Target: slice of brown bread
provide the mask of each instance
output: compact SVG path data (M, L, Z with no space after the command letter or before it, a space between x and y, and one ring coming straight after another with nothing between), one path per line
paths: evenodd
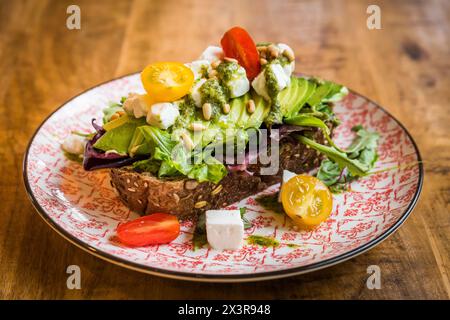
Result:
M280 140L280 164L278 173L274 175L259 175L261 166L257 164L249 165L246 171L231 171L217 184L206 182L199 183L195 180L184 178L159 178L148 173L138 173L130 167L115 168L110 170L111 184L118 192L120 199L132 210L141 214L149 214L159 212L174 214L181 217L194 215L209 209L216 209L224 207L259 192L276 183L280 183L283 170L287 170L297 173L307 172L319 166L322 156L314 150L309 148L289 137ZM324 143L324 137L320 131L316 130L314 134L314 140L320 143Z

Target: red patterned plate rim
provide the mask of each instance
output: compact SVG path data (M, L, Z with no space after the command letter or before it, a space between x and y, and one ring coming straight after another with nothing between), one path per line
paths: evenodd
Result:
M87 243L73 236L61 226L53 221L46 210L39 204L31 188L28 175L28 169L29 152L30 148L41 128L54 114L71 101L93 89L117 80L138 74L136 73L130 73L130 74L122 76L106 81L87 89L66 101L43 120L36 130L31 138L26 150L23 162L23 178L25 187L28 195L33 205L40 216L48 225L69 242L97 257L120 266L137 271L169 278L184 280L207 282L245 282L274 279L297 275L322 269L343 262L363 253L374 247L383 241L397 230L406 220L416 205L422 189L424 174L423 166L420 153L416 143L404 125L381 106L364 96L352 90L348 90L354 95L362 98L369 102L382 111L399 125L411 142L417 158L419 172L418 176L417 187L411 200L406 208L397 221L377 237L347 252L327 259L302 266L280 270L262 272L254 274L250 273L240 274L204 274L171 270L143 265L111 254L93 247Z

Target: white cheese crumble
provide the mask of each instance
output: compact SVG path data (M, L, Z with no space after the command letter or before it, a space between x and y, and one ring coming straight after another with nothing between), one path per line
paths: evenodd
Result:
M200 108L202 105L201 101L202 99L199 88L208 80L204 79L201 79L194 83L193 87L191 89L191 93L192 99L193 99L196 106Z
M295 69L295 59L290 62L290 63L285 65L283 68L284 72L285 72L286 76L290 77L294 71ZM282 43L278 43L277 46L282 54L285 51L289 51L292 56L294 56L294 52L291 47L286 44Z
M281 64L277 63L271 63L265 68L269 68L272 73L274 77L279 91L283 90L286 87L290 85L290 77L286 75L286 74ZM265 74L266 70L262 70L258 75L252 82L252 86L256 92L267 100L271 100L267 89L267 82Z
M151 106L146 119L147 123L161 129L166 129L173 125L175 121L180 114L177 106L173 103L167 102L157 103Z
M228 88L230 95L231 98L239 97L243 95L249 91L250 87L249 81L246 75L246 73L245 69L241 66L240 65L236 72L233 72L233 73L230 80L223 84Z
M71 134L63 141L62 146L63 150L71 154L73 154L80 155L84 153L85 146L87 141L84 137L77 135L73 134Z
M282 181L280 186L280 192L281 190L281 188L283 185L284 184L292 178L296 176L297 176L297 174L293 172L287 170L283 170L282 177ZM280 193L279 191L278 202L281 202L281 192Z
M199 60L207 60L211 63L218 60L222 60L224 56L224 53L221 47L215 46L208 46L202 53L199 58Z
M220 250L236 250L242 247L244 235L244 226L239 210L206 210L206 230L208 242L213 249Z
M146 116L150 107L150 105L146 102L145 97L145 95L142 95L134 93L130 93L123 105L125 112L131 115L134 115L134 117L139 118Z
M204 77L205 72L207 73L211 72L212 68L211 67L210 61L206 60L197 60L192 62L184 64L191 69L194 74L194 80L198 80Z

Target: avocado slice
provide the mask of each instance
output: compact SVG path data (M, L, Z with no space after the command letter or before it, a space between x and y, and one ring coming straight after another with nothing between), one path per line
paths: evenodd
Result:
M246 128L254 127L255 128L259 128L264 120L264 119L270 111L270 103L265 100L265 99L254 92L253 91L252 98L255 103L255 110L250 116L245 127Z
M281 111L283 115L287 115L292 105L290 104L294 101L297 94L298 88L298 82L296 77L291 77L291 84L286 88L281 91L278 95L278 102L280 103Z
M305 104L308 99L313 95L316 89L316 83L312 82L305 78L301 78L305 87L305 91L302 97L298 102L293 108L289 116L294 116L299 113L299 112Z
M232 99L230 103L230 112L229 112L227 121L232 124L237 124L239 119L240 119L242 114L246 114L247 113L246 109L246 105L249 99L250 99L250 95L248 93L240 97Z
M297 77L296 82L298 89L295 98L290 104L287 114L285 114L286 117L290 117L296 115L302 107L314 88L315 87L311 86L308 80L304 78L298 78Z
M325 83L320 83L318 87L315 91L313 95L309 97L306 103L313 108L321 102L328 95L331 90L333 86L333 83L328 81L323 82Z

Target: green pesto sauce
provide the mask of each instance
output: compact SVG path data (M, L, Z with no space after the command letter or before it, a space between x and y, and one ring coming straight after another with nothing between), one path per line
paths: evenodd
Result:
M207 66L203 65L200 70L201 78L207 78L209 77L208 68Z
M290 64L290 62L288 58L283 55L279 55L278 57L271 61L279 63L282 67L286 66L286 65Z
M227 103L229 94L226 88L221 85L217 79L208 79L199 89L202 99L202 104L207 103L211 103L213 110L212 116L213 118L217 117L220 113L223 105Z
M279 246L279 242L273 238L272 237L268 237L257 235L251 235L247 237L247 240L249 244L265 246L266 247L275 247Z
M220 63L218 67L215 69L217 70L219 79L223 82L227 82L233 79L233 78L239 71L239 67L240 67L237 63L224 61L225 62Z
M264 68L264 72L266 81L267 90L270 97L272 101L275 101L277 96L280 91L280 89L277 83L275 75L270 67L269 68L270 64L269 64Z
M171 128L172 131L178 129L180 129L187 128L190 123L197 117L197 113L198 111L195 105L195 103L191 96L192 95L186 95L183 100L178 106L179 107L180 115L176 120L174 124Z
M268 67L272 64L267 64L264 69L266 82L267 91L269 96L271 100L271 110L266 119L265 118L265 123L269 125L276 123L282 123L282 118L281 107L277 97L280 91L280 89L278 85L274 74L271 68Z
M284 212L282 205L278 200L278 193L276 192L271 194L258 196L255 200L264 208L268 210L272 211L278 214L283 214Z

